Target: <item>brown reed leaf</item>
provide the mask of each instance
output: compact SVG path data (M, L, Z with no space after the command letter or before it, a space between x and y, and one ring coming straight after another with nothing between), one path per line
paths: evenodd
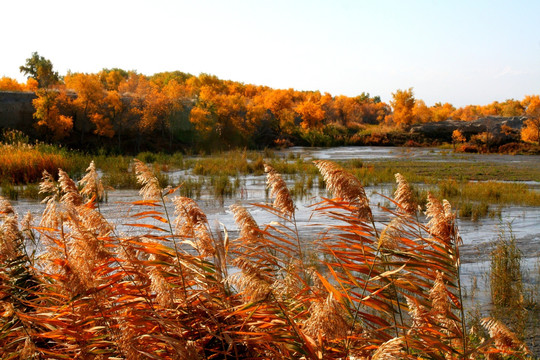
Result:
M135 171L138 183L142 185L142 187L139 192L140 196L145 200L157 200L161 198L161 188L159 182L157 178L153 173L144 163L137 159L134 160Z
M264 167L267 174L267 185L270 190L270 195L275 197L273 205L276 209L280 210L283 214L290 218L294 215L295 209L294 203L285 182L282 177L271 165L265 164Z
M394 194L394 199L399 205L398 211L402 212L406 214L413 215L416 213L417 205L414 201L414 197L409 185L406 179L400 173L396 173L395 176L397 184L397 188Z
M323 176L328 191L332 193L336 197L342 199L348 202L356 208L355 214L361 219L366 220L373 218L369 204L369 200L361 183L355 176L343 169L333 162L326 160L317 160L313 162Z

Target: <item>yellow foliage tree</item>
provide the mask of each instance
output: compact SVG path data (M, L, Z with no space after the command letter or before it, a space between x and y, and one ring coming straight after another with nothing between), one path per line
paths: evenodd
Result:
M305 100L295 107L295 111L301 116L302 120L300 124L303 129L306 130L320 128L322 125L325 117L325 113L320 104L314 102L309 100Z
M415 104L413 110L413 114L416 122L425 123L431 121L432 117L432 110L426 105L424 101L419 99L415 101Z
M521 104L525 109L525 113L528 118L525 122L526 126L522 129L521 136L523 141L527 141L540 143L540 95L528 95L522 100Z
M432 121L438 122L446 120L451 117L451 114L456 110L455 107L448 103L441 104L440 102L434 105L431 109L432 115Z
M52 135L53 140L59 140L69 135L69 134L73 127L73 118L66 116L60 114L57 104L59 95L59 91L42 89L37 91L37 97L32 101L35 109L34 118L38 120L37 125L39 127L46 128Z
M394 124L398 125L402 127L406 127L412 124L415 118L413 110L415 105L415 100L412 87L406 90L398 90L394 93L391 94L393 98L391 103L393 110L392 120Z
M8 91L21 92L25 90L25 88L24 84L20 84L17 80L7 77L3 76L5 77L0 78L0 91Z

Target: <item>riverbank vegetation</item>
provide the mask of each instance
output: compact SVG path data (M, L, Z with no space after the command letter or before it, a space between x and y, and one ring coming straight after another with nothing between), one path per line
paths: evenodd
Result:
M95 152L100 148L110 152L133 155L142 151L169 152L181 151L202 153L239 148L259 149L294 145L311 146L374 145L410 146L452 144L456 151L469 152L537 153L540 130L540 96L529 95L520 100L510 99L485 105L473 105L457 108L448 103L439 103L429 106L414 97L413 89L397 90L389 103L385 103L378 97L365 92L353 97L310 91L284 90L220 79L214 75L202 74L197 76L179 71L159 73L149 76L121 69L104 69L98 73L69 73L62 77L54 71L50 61L34 53L20 69L29 77L28 84L20 84L16 81L5 77L0 80L0 91L35 91L33 118L21 130L42 141L61 143L68 147ZM463 124L485 117L522 117L516 126L503 125L490 121L469 133L461 131L445 134L409 132L414 125L453 119Z
M488 215L495 216L507 205L540 206L540 193L525 183L540 178L540 169L522 164L508 164L501 162L470 162L452 153L442 153L441 156L449 161L381 160L377 161L347 160L338 163L360 179L365 186L372 186L392 183L396 172L402 173L412 182L419 205L426 205L428 190L453 202L462 218L478 219ZM242 190L242 179L246 176L260 176L264 174L264 163L268 163L295 185L290 189L294 197L303 198L316 194L315 190L324 189L324 181L311 161L292 153L284 157L271 150L261 151L235 150L207 156L187 156L181 153L168 154L144 152L137 157L150 165L163 187L183 185L180 189L183 195L198 198L204 193L213 194L219 198L237 196ZM87 164L92 160L102 175L105 186L111 189L134 189L138 186L132 157L118 155L112 156L103 154L91 155L41 143L29 144L29 139L19 132L4 132L4 141L0 146L0 180L2 195L10 199L27 198L38 199L37 183L40 178L39 171L46 170L56 178L60 167L74 178L80 179ZM183 174L173 180L170 175L175 172Z
M151 168L138 160L133 163L142 199L129 205L135 210L122 225L132 230L120 232L100 214L98 201L103 195L103 187L93 162L78 184L60 169L57 180L45 172L39 189L46 197L47 207L39 220L26 215L21 221L7 200L0 199L0 303L1 315L0 357L7 359L137 358L174 359L452 359L533 358L524 340L498 318L490 317L479 320L480 328L467 326L460 279L459 234L450 202L428 195L425 224L420 222L412 190L403 176L396 174L397 188L386 209L384 223L374 219L366 191L355 176L331 161L314 161L332 198L324 198L312 209L319 222L329 224L324 231L308 240L300 239L295 217L295 204L281 175L268 164L263 164L273 204L251 205L274 215L275 220L259 226L246 207L236 203L230 210L239 230L235 234L211 225L195 201L175 194L176 188L163 188ZM174 215L165 205L174 203Z

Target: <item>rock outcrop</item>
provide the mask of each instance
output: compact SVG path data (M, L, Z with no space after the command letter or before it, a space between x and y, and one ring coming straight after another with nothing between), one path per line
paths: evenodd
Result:
M0 91L0 128L22 129L31 128L34 121L33 114L35 112L32 101L37 96L32 92L10 92Z

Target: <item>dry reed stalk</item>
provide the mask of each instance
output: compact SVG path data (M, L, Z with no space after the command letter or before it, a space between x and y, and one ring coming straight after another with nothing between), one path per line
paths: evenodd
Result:
M139 192L140 196L145 200L158 200L161 198L162 194L158 179L148 167L144 163L137 159L133 159L134 163L137 180L142 186Z
M356 214L360 219L367 220L373 219L369 204L369 200L361 183L355 176L343 169L331 161L323 160L318 160L313 162L323 176L328 191L330 192L336 197L348 202L356 208Z
M279 210L285 215L291 219L294 215L295 210L294 203L285 182L280 174L271 166L267 164L264 164L265 171L267 174L267 185L271 190L270 195L276 197L273 204L274 208Z
M417 205L414 201L414 197L409 185L406 179L400 174L396 172L395 176L397 184L397 188L394 194L394 198L395 202L399 204L399 211L410 215L414 215L417 209Z

